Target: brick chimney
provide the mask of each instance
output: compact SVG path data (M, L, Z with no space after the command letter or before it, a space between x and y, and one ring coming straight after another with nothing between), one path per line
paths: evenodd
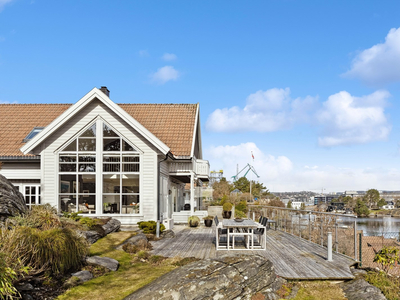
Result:
M100 90L106 95L107 95L108 98L110 93L110 92L106 86L101 86Z

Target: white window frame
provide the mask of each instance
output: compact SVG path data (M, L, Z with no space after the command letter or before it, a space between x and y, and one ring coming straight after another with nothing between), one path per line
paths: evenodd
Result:
M142 170L142 152L132 142L107 122L101 118L97 118L95 121L86 126L66 142L63 145L57 153L57 162L56 166L57 170L57 190L58 204L61 212L61 196L71 196L72 193L60 194L60 175L95 175L96 179L96 195L95 199L96 209L96 215L139 216L143 216L142 199L142 177L143 179ZM131 193L128 195L138 195L139 199L139 211L136 213L122 213L122 196L127 193L122 193L122 188L120 188L120 213L106 214L103 211L103 195L112 195L108 193L103 193L103 174L116 174L120 175L120 187L122 187L122 175L126 174L139 176L139 193ZM120 172L103 172L103 156L108 154L113 155L119 154L121 158L120 165L123 166L122 158L124 154L128 155L139 156L139 172L123 172L121 167ZM88 129L94 125L96 123L96 151L83 152L78 150L78 141L76 151L63 151L73 140L77 139ZM115 132L119 136L121 143L121 151L103 151L103 124L105 124ZM68 155L68 153L72 154L76 154L77 160L77 170L73 172L60 172L60 156ZM96 167L96 172L79 172L79 155L86 155L95 155L96 159L95 163ZM122 141L124 140L136 151L122 151ZM77 192L72 194L77 195L76 202L78 203L80 193Z
M18 186L24 198L25 203L28 207L30 210L33 205L41 205L41 184L37 183L26 183L24 184L18 184ZM29 204L27 203L26 202L26 196L35 196L35 203L32 203L30 200ZM26 189L27 187L31 189L33 187L35 187L35 194L26 194Z

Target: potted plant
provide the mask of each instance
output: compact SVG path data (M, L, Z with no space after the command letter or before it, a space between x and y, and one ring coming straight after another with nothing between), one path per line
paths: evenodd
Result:
M230 219L232 214L232 204L228 202L227 202L223 204L223 218L228 219Z
M190 227L197 227L199 225L200 221L199 217L195 216L190 216L188 219L188 223Z
M212 216L207 216L203 218L205 226L207 227L211 227L213 222L213 218L215 217Z
M240 221L238 222L242 221L242 220L247 218L246 212L245 214L243 211L237 210L235 208L235 221Z

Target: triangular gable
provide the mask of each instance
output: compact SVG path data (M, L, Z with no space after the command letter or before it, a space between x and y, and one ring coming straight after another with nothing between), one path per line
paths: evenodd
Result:
M29 153L49 136L65 124L69 120L85 107L89 103L94 100L97 99L113 111L153 145L164 154L167 154L171 149L166 145L153 134L115 103L105 94L97 88L94 88L76 103L69 108L47 126L43 131L38 134L31 140L19 149L25 154Z
M195 157L195 153L196 147L198 147L199 155L197 156L200 156L195 158L200 159L202 159L202 148L201 133L199 105L199 103L197 103L196 117L194 126L192 138L193 138L192 142L191 153L191 157Z

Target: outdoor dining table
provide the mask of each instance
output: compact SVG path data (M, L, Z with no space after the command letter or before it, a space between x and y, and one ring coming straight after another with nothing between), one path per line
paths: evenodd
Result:
M222 227L227 229L227 250L230 250L230 237L233 236L232 243L232 250L244 250L242 249L235 249L235 236L241 236L245 237L246 250L252 250L257 249L255 250L265 249L266 233L266 228L264 227L263 234L264 235L263 244L255 247L254 242L254 230L259 228L263 228L260 224L248 219L244 219L243 221L239 222L232 219L224 219L222 222Z

